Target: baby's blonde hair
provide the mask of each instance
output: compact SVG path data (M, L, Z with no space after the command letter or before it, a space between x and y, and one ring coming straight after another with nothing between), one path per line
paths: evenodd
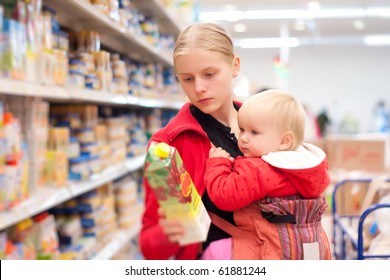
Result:
M176 41L175 47L173 55L173 59L175 68L176 68L176 60L180 55L185 54L189 51L193 49L198 49L206 51L214 51L219 53L225 58L227 62L231 63L235 57L233 44L231 39L224 28L222 26L212 23L198 23L190 26L181 32Z
M271 90L267 90L252 96L244 102L239 110L246 114L254 114L260 118L265 118L265 119L273 122L275 127L282 133L289 131L291 131L294 137L292 147L291 145L290 150L295 150L303 142L304 137L306 114L302 104L295 99L292 95L285 91L276 89Z

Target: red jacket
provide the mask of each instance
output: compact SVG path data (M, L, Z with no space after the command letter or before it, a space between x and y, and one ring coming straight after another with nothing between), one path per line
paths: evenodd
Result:
M300 147L297 151L288 151L271 153L261 158L251 158L237 157L232 163L229 159L223 158L210 158L207 162L207 171L205 175L205 182L210 198L220 210L232 211L238 210L266 196L273 197L282 197L300 194L304 198L317 198L322 194L331 181L328 172L328 163L324 152L320 148L304 142L304 146Z
M183 106L175 117L162 129L157 132L152 136L151 141L165 142L170 145L176 147L183 160L185 167L191 176L199 194L202 196L205 190L204 177L206 162L211 145L207 135L197 121L192 115L190 111L190 104L188 103ZM169 242L158 223L158 219L157 210L159 206L155 196L148 183L144 179L145 195L145 209L142 218L142 227L140 235L140 247L145 259L196 259L199 251L200 244L193 244L181 247L177 244Z

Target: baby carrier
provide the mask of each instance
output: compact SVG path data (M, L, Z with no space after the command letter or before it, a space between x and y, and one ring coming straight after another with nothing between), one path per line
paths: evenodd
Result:
M283 260L291 260L314 259L327 260L331 259L330 245L326 234L321 223L321 217L327 207L326 200L322 197L314 199L303 199L298 195L290 197L274 198L267 197L234 212L235 226L210 212L211 219L214 224L224 230L232 236L232 252L233 259Z

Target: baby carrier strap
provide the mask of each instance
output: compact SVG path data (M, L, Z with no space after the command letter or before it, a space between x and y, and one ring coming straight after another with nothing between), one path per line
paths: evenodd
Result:
M230 223L213 213L209 212L212 223L226 232L232 237L232 258L238 260L282 259L279 240L276 228L274 225L268 226L264 223L269 223L261 217L259 205L253 202L252 204L234 212L234 219L237 225L237 226Z
M209 216L210 216L211 222L219 228L223 230L230 235L233 236L239 233L239 231L236 226L235 226L222 218L219 216L211 212L208 212Z
M325 232L322 227L321 220L323 214L327 208L327 204L324 197L309 199L304 199L298 196L282 197L274 198L266 197L258 202L263 218L276 225L281 245L283 259L330 259L330 246ZM278 220L289 220L292 222L278 222Z
M283 259L288 260L311 259L331 259L330 246L327 236L321 225L321 217L327 206L324 198L310 199L303 199L298 196L292 196L281 198L265 198L258 202L254 203L234 212L234 219L237 226L230 223L213 213L209 212L212 223L232 236L233 244L233 259L257 259L270 260ZM268 221L266 217L274 217Z
M311 199L304 199L297 195L292 196L284 197L274 197L276 198L268 197L261 199L258 203L263 217L272 223L282 223L303 224L316 222L321 221L322 216L326 209L328 207L324 197L315 198Z
M262 217L268 221L272 223L290 223L295 224L296 222L295 216L291 214L280 215L276 215L272 212L269 212L261 211Z

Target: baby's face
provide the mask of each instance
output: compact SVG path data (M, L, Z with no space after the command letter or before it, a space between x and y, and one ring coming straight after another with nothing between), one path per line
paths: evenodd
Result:
M241 152L243 153L244 157L260 157L271 152L278 151L282 139L282 135L279 131L275 126L273 121L265 118L261 116L260 112L246 112L240 110L238 114L238 123L240 130L238 141L238 145Z

